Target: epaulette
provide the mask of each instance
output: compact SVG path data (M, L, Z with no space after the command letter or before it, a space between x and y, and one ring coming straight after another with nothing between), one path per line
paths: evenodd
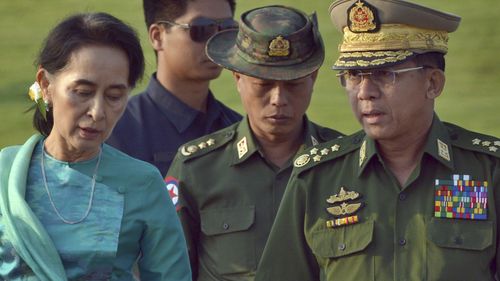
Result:
M482 134L476 132L470 131L453 124L449 123L443 122L448 129L450 137L452 141L452 145L465 149L483 153L494 156L500 158L500 139L493 136Z
M312 123L317 127L317 131L319 138L320 136L321 142L331 141L329 140L331 140L342 137L345 135L343 134L330 128L321 126L315 123Z
M365 134L362 130L352 135L338 138L322 143L307 149L304 153L295 158L294 163L294 168L296 173L299 173L331 160L338 158L351 152L358 149L360 147Z
M215 150L218 148L223 146L233 139L235 135L236 129L236 125L232 125L228 127L213 133L191 141L183 145L179 149L179 155L183 155L180 158L184 161L195 158L199 157Z

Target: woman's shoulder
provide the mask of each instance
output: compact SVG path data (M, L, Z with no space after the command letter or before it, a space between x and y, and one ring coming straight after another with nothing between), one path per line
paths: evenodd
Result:
M158 184L163 184L163 180L157 168L151 164L141 160L132 157L104 143L103 148L103 160L101 164L103 168L102 173L103 171L105 177L119 187L120 191L127 192L132 188L135 190L142 190Z

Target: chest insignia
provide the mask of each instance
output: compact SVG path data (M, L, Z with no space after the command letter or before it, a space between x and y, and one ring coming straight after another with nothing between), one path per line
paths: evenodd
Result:
M487 220L488 202L488 181L482 181L472 180L469 175L453 175L452 180L447 180L435 179L434 217L443 218L465 219L472 220Z
M358 215L354 214L361 209L365 205L361 202L356 202L350 203L354 200L360 198L360 193L353 191L348 191L342 186L338 194L331 195L326 201L328 203L334 205L326 208L327 212L335 217L335 219L326 221L326 226L330 228L357 223L359 220Z

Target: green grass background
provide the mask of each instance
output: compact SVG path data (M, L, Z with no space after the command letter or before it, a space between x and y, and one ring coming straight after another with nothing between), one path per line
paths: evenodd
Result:
M0 1L0 147L21 143L33 133L31 122L32 112L23 113L32 105L26 95L28 87L33 83L36 68L33 64L42 41L53 26L63 18L74 12L103 11L113 14L133 26L139 32L146 57L146 74L143 81L132 93L137 94L146 87L149 77L155 68L154 55L149 45L142 12L142 2L137 0L19 0L17 1ZM415 2L460 15L462 20L459 30L450 35L449 50L447 57L447 81L444 93L438 98L436 110L442 120L449 121L473 130L500 137L500 22L498 16L500 9L500 1L496 0L471 1L467 0L415 0ZM346 133L352 133L360 128L352 114L345 95L330 67L338 54L337 47L341 35L335 30L330 22L328 12L329 0L237 0L237 18L243 11L256 7L272 4L281 4L294 6L307 12L317 11L321 32L325 41L326 51L326 59L318 78L308 114L311 119L326 126L333 127ZM212 88L219 99L242 113L240 102L229 72L224 71L221 77L212 83Z

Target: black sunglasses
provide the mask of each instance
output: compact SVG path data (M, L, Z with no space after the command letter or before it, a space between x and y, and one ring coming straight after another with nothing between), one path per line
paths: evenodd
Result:
M200 17L195 19L189 24L182 23L178 23L164 20L157 21L157 23L161 23L178 26L185 29L189 29L190 38L195 42L203 42L207 41L210 37L219 31L223 30L232 29L238 28L238 24L235 20L231 18L221 19L216 20L207 18Z

